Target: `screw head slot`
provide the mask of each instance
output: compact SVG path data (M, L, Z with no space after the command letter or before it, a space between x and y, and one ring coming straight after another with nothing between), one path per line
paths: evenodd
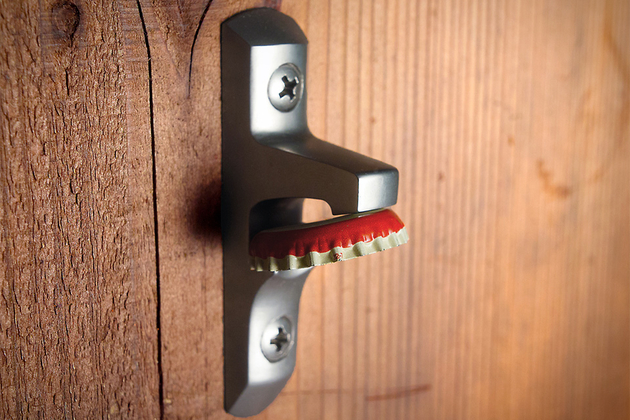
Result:
M286 357L289 353L294 344L294 337L292 324L288 318L284 316L270 322L264 330L261 340L261 349L266 358L271 362L276 362Z
M275 108L282 112L288 112L295 108L300 101L304 88L304 79L298 67L291 63L285 63L276 69L271 75L268 86L268 96L271 103Z

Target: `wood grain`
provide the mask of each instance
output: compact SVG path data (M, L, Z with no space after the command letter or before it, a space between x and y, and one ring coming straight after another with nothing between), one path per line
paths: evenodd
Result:
M152 106L154 127L155 191L159 270L159 303L163 416L170 418L199 418L223 415L223 391L222 260L219 218L220 178L220 78L219 25L225 18L250 5L237 2L217 6L208 2L140 1L147 42L150 50Z
M301 305L298 360L295 374L279 398L258 419L628 419L630 408L630 5L622 0L348 1L122 1L113 5L105 2L1 2L0 7L1 236L0 305L0 417L228 418L223 409L221 247L219 225L220 169L219 23L239 10L256 6L273 6L294 17L309 36L309 123L316 136L396 165L402 174L397 212L409 227L410 243L394 250L314 270L306 284ZM308 219L327 217L328 206L311 202L305 211Z
M99 418L112 417L151 418L159 416L155 292L155 256L151 193L151 148L147 133L146 54L141 79L125 78L125 52L118 10L110 3L41 1L37 2L3 2L0 6L0 114L2 141L0 160L2 256L0 314L0 418Z
M317 270L307 283L302 302L298 367L287 389L262 418L336 419L365 418L523 419L540 418L629 418L630 196L630 33L630 9L626 2L510 1L408 3L403 1L283 2L281 9L295 16L309 37L309 119L312 130L322 138L395 164L402 171L398 211L412 233L410 243L399 249Z

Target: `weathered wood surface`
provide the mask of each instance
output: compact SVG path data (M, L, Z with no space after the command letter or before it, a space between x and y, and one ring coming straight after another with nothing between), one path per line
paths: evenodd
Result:
M125 48L125 37L117 6L109 3L32 1L0 3L0 124L2 136L0 174L2 204L0 212L2 268L0 272L0 418L98 418L115 417L150 418L159 416L158 391L154 226L152 208L151 156L145 52ZM133 65L137 71L127 71Z
M220 201L220 76L219 27L221 22L241 9L256 6L252 3L164 2L140 2L150 50L156 175L157 223L159 266L161 361L163 414L167 417L180 418L212 417L223 415L223 391L222 260L219 213Z
M316 136L392 163L402 171L398 211L411 232L411 243L396 250L314 270L303 293L297 370L278 400L258 418L281 419L417 418L516 419L628 419L630 405L630 4L620 0L598 1L334 1L286 1L265 3L295 17L309 37L309 122ZM228 15L263 2L129 1L109 3L3 2L0 6L1 206L0 417L223 418L221 257L218 206L220 191L220 124L219 25ZM308 209L308 218L321 217L326 211L315 204Z

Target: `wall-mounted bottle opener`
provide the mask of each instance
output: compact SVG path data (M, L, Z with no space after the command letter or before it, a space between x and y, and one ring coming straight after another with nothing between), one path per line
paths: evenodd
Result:
M298 308L303 285L312 267L365 255L405 243L408 236L403 224L391 210L383 209L397 202L398 172L394 167L315 138L309 131L306 116L306 78L307 38L293 19L274 10L262 8L240 13L223 23L221 44L222 76L222 229L224 261L224 367L226 412L242 417L257 414L270 404L280 392L292 374L296 359ZM333 213L347 216L312 224L301 224L303 198L321 199L329 204Z

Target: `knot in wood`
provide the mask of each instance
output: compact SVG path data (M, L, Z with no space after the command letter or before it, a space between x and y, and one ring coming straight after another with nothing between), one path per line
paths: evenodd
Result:
M77 6L73 3L69 1L64 1L56 4L52 7L52 20L55 30L59 32L69 39L71 39L76 31L80 20L80 12Z

